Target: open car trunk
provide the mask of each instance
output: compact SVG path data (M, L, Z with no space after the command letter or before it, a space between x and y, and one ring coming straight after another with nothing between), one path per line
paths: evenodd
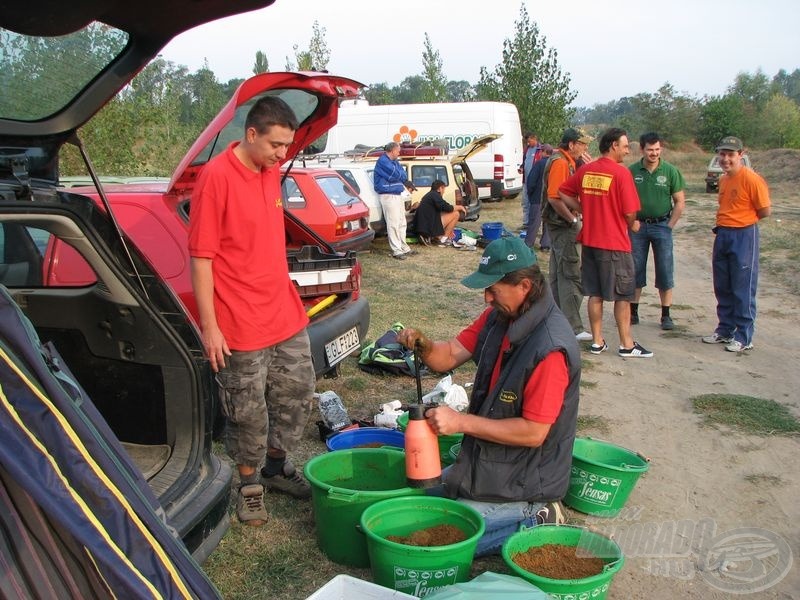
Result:
M216 409L216 390L198 335L178 300L132 245L123 245L105 214L88 198L44 187L30 191L30 198L15 198L21 189L0 187L0 239L4 252L0 280L44 344L51 343L117 439L122 442L164 510L168 521L199 560L204 560L228 528L227 513L231 468L209 452L212 424ZM49 254L58 243L68 245L92 269L94 282L88 285L49 286L46 272Z

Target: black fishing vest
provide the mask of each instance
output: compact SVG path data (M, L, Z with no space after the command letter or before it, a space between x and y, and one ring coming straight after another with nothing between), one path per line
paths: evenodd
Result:
M565 354L569 376L569 381L561 411L542 445L536 448L503 445L465 435L457 461L446 474L447 495L488 502L510 502L514 501L545 502L563 498L568 490L578 408L581 358L574 333L567 320L555 304L548 287L542 298L511 325L497 319L496 311L491 312L479 336L473 358L478 367L469 407L469 413L493 419L521 417L524 388L538 363L553 351L559 350ZM502 340L507 331L511 347L504 354L498 380L494 388L489 389L489 383Z

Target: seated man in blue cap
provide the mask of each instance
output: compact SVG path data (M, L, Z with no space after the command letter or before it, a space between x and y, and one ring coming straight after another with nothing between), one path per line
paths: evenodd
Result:
M407 328L398 333L398 340L408 348L418 347L422 361L432 370L446 373L471 359L478 365L468 411L461 413L444 406L428 410L425 418L437 434L465 434L456 462L443 473L444 495L474 507L486 520L486 532L477 545L476 556L498 553L504 541L523 525L529 527L544 523L564 523L564 511L560 501L568 491L578 409L581 360L573 329L556 305L534 254L519 237L503 237L487 245L476 271L462 280L462 284L472 289L482 289L487 307L474 322L449 341L432 341L418 329Z

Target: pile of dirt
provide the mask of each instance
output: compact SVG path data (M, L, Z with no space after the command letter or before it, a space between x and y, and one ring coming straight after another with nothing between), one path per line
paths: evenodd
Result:
M521 568L529 572L546 578L563 580L572 579L582 579L603 573L605 562L600 558L588 556L578 556L575 547L558 544L546 544L539 547L531 547L527 551L516 554L512 557L513 562Z
M773 196L783 196L796 191L800 185L800 150L782 148L750 152L753 168L763 176L767 182Z
M467 536L458 528L452 525L445 524L431 527L415 531L407 536L400 536L390 535L386 537L387 540L402 544L413 546L423 546L427 547L442 546L453 544L466 540Z

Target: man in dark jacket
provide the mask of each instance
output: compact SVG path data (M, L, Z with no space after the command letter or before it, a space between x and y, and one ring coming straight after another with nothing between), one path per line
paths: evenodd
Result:
M525 184L529 206L528 215L528 224L525 241L530 248L534 248L536 239L541 228L542 232L539 247L543 250L550 250L550 239L549 232L546 226L542 227L541 206L545 167L549 158L553 154L554 148L549 144L543 144L541 148L541 157L534 162L525 179Z
M466 207L459 205L452 206L443 197L443 193L446 188L445 182L436 179L431 186L431 190L424 195L417 208L414 217L414 229L421 242L426 245L433 243L444 245L450 240L455 227L459 220L461 213L466 214Z
M486 530L476 550L478 556L496 553L521 524L529 527L544 523L564 523L561 500L568 490L577 418L581 361L577 341L568 322L556 305L532 251L518 237L496 239L486 247L477 271L461 280L468 288L483 289L488 308L469 326L450 341L432 341L417 329L403 329L397 339L408 348L418 347L423 362L434 371L446 372L472 359L478 366L468 412L461 413L444 406L426 411L427 421L438 434L465 433L456 463L443 473L444 494L475 508L486 520Z

